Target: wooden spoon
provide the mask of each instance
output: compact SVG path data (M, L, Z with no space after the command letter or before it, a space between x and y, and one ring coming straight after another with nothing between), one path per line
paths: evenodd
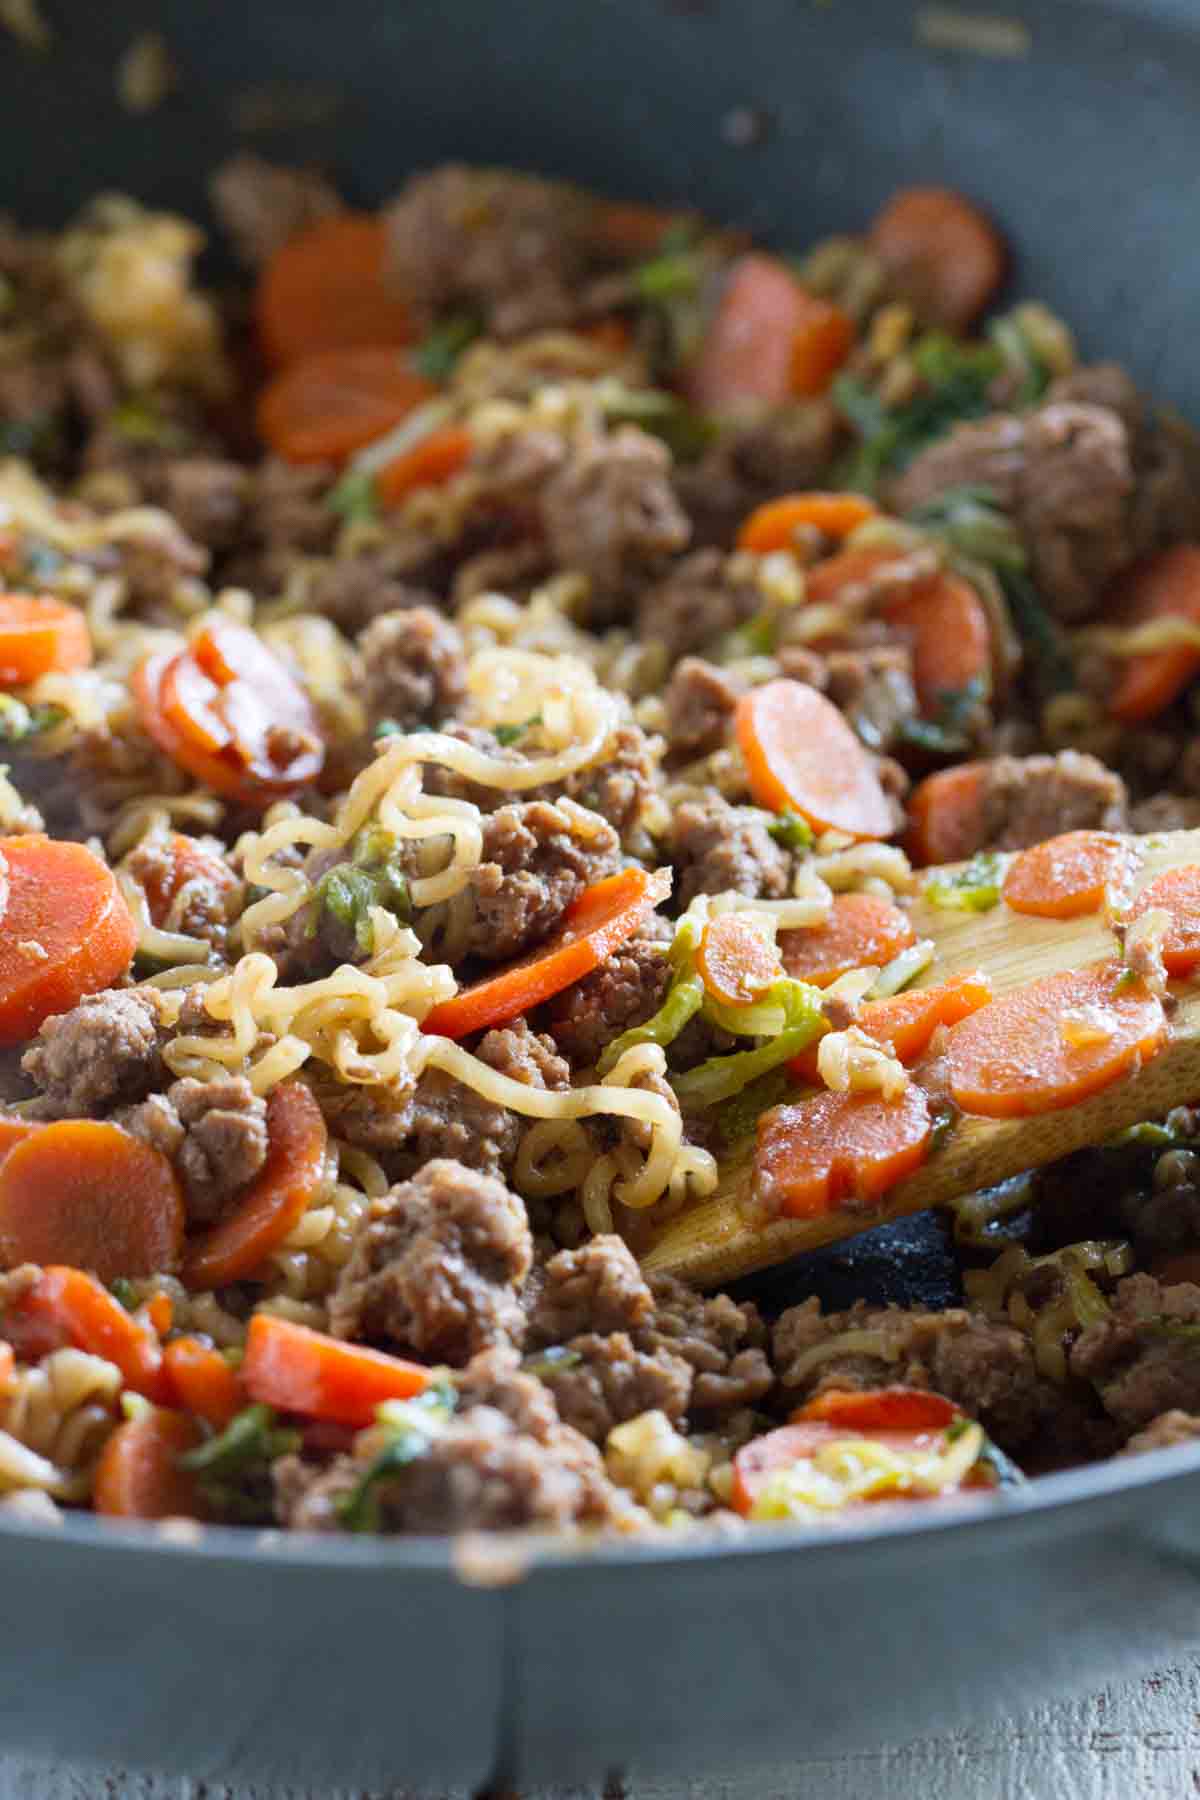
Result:
M1005 1120L963 1115L944 1145L921 1168L891 1189L874 1209L845 1209L812 1219L779 1218L764 1224L750 1216L754 1168L754 1138L722 1167L719 1186L712 1195L666 1222L642 1258L647 1273L674 1273L700 1285L717 1285L1046 1164L1076 1150L1104 1142L1118 1131L1200 1097L1200 983L1174 983L1170 1041L1149 1063L1072 1108ZM937 985L956 973L982 968L991 978L997 996L1050 974L1081 967L1114 955L1117 943L1101 912L1062 921L1016 913L1003 903L984 913L936 908L918 897L910 910L917 936L934 940L937 956L918 985ZM1133 884L1134 895L1164 869L1200 863L1200 830L1131 839L1142 860Z

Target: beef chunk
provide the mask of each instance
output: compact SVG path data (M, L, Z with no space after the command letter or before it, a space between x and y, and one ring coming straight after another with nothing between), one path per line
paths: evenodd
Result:
M980 849L1015 850L1031 846L1055 835L1078 829L1125 830L1127 823L1125 786L1121 778L1089 754L1066 750L1056 756L1038 755L1022 758L999 756L986 763L977 808L960 816L956 840L941 847L943 861L966 859Z
M616 949L594 972L568 989L552 1004L547 1022L550 1035L575 1067L592 1067L608 1044L627 1030L648 1020L662 1004L671 975L662 939L643 934L630 939Z
M163 467L161 502L188 538L214 552L232 549L241 536L250 496L251 476L240 464L211 456L172 457Z
M1130 1455L1195 1442L1200 1436L1200 1418L1178 1409L1173 1409L1158 1416L1146 1427L1129 1438L1120 1455Z
M342 210L342 200L329 182L316 171L272 163L252 152L244 151L223 161L209 181L209 192L216 218L231 240L240 260L254 270L263 267L290 238Z
M458 305L482 312L493 335L507 339L568 321L574 309L574 289L581 273L584 217L577 196L568 188L529 176L451 164L412 178L388 211L389 266L398 290L420 319L429 324L441 310Z
M774 411L765 417L730 426L697 463L681 465L675 472L675 488L692 523L695 544L729 547L749 512L763 502L789 492L822 486L841 431L838 414L828 401L820 400Z
M729 734L735 710L743 688L727 671L697 656L686 656L675 667L663 695L668 745L673 760L688 761L710 753L721 746Z
M654 1299L637 1263L624 1241L614 1234L595 1237L576 1250L562 1250L548 1261L528 1330L531 1345L554 1345L587 1333L634 1332L653 1323Z
M83 999L72 1011L48 1018L40 1028L37 1039L22 1059L22 1067L41 1092L37 1115L44 1118L97 1117L118 1105L137 1103L162 1084L162 1004L155 989L110 989Z
M332 561L314 573L308 592L309 608L330 619L342 632L355 637L375 618L420 607L436 611L439 599L429 584L437 568L435 550L420 534L413 533Z
M677 808L672 821L671 853L678 880L675 899L684 910L696 895L734 891L748 898L783 898L791 890L792 856L769 835L769 818L756 808L732 805L715 793L684 802Z
M558 567L583 573L589 580L589 623L606 624L627 612L635 591L653 572L662 558L685 547L691 530L670 486L671 457L664 444L633 426L623 426L608 435L592 437L573 447L569 460L548 480L541 495L541 516L551 557Z
M764 598L756 583L745 574L736 572L736 563L715 548L701 548L682 558L664 579L644 591L638 603L637 624L639 638L661 641L672 659L712 646L716 640L748 620L763 608Z
M497 1341L521 1341L526 1320L517 1294L532 1265L532 1243L523 1203L500 1182L446 1158L427 1163L413 1179L394 1188L373 1203L330 1300L330 1329L336 1336L390 1342L432 1359L462 1364L476 1351Z
M392 719L405 730L423 723L438 723L454 712L466 694L466 663L461 634L455 625L427 606L414 606L401 611L380 614L363 631L357 643L364 663L363 696L370 720Z
M334 478L334 470L322 464L292 464L270 456L253 473L249 494L248 513L242 556L229 572L256 588L280 586L296 557L320 556L330 550L342 521L325 499ZM326 611L313 597L313 610Z
M905 645L894 644L829 652L825 659L825 686L829 697L841 710L863 743L884 755L903 743L905 727L921 715L914 684L912 651Z
M477 1057L500 1074L531 1087L562 1091L570 1086L570 1067L560 1055L550 1035L535 1033L522 1015L508 1026L494 1029L486 1033L477 1048Z
M681 1357L663 1349L651 1352L639 1350L624 1331L603 1335L592 1333L572 1338L561 1360L548 1359L543 1379L553 1396L561 1419L601 1446L612 1428L647 1411L661 1410L676 1427L684 1421L693 1382L693 1368Z
M624 847L632 851L641 848L648 822L656 823L651 816L660 782L659 761L662 740L649 737L637 724L618 725L596 762L572 773L561 787L561 794L603 818L618 834ZM544 797L553 798L548 789Z
M186 1132L176 1160L185 1190L190 1224L208 1224L220 1216L233 1196L259 1173L266 1161L269 1146L265 1101L254 1093L245 1077L231 1076L205 1081L186 1078L175 1081L166 1094Z
M1093 1383L1107 1412L1127 1434L1144 1429L1158 1415L1174 1409L1200 1412L1200 1287L1188 1282L1164 1285L1149 1275L1136 1274L1118 1284L1110 1317L1084 1329L1070 1352L1071 1374Z
M451 1157L488 1175L498 1175L510 1168L518 1146L520 1127L517 1116L436 1068L424 1071L404 1115L405 1164L419 1165L429 1158ZM387 1123L386 1116L375 1123Z
M654 1322L638 1330L634 1337L639 1347L654 1354L667 1352L682 1358L695 1371L691 1405L692 1412L719 1416L762 1401L774 1385L774 1376L766 1354L767 1332L752 1302L740 1306L726 1295L706 1297L671 1276L653 1277L649 1283L656 1307Z
M616 870L619 860L619 839L611 824L567 799L556 804L539 800L504 805L484 821L482 861L471 877L476 910L469 942L470 952L489 961L507 960L540 942L557 927L565 910L587 886Z

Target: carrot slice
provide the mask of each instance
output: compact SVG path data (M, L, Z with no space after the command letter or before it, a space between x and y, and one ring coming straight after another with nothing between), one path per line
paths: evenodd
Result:
M752 690L739 701L734 722L754 798L767 810L799 812L815 830L838 829L857 839L885 839L893 829L891 810L869 755L835 706L813 687L783 677Z
M793 547L798 529L809 527L839 542L877 513L875 505L863 496L851 493L804 492L785 496L760 506L745 521L738 535L738 548L764 553Z
M350 347L409 344L414 334L407 309L385 284L387 233L383 218L348 211L321 221L288 241L269 261L257 287L255 310L261 344L268 361L279 366L319 352Z
M821 393L848 355L854 340L854 322L833 303L808 293L784 263L754 252L740 258L734 266L686 383L690 400L700 408L720 413L754 402L778 406L794 396Z
M259 1313L251 1319L241 1373L249 1397L282 1410L359 1427L373 1423L377 1406L386 1400L410 1398L427 1388L431 1372L422 1366L362 1346L351 1344L278 1317Z
M1168 974L1177 977L1190 975L1200 963L1200 866L1190 865L1165 871L1146 885L1130 909L1130 919L1135 920L1154 907L1168 911L1171 921L1162 942L1162 960Z
M633 934L647 915L669 893L669 877L662 870L653 874L641 867L630 867L588 888L568 908L559 931L547 942L515 962L434 1007L422 1023L422 1030L456 1039L504 1023L575 984L610 956L615 948Z
M339 463L365 445L382 436L438 391L433 384L414 371L399 350L379 345L326 350L289 365L269 382L257 399L256 420L260 437L280 456L293 463Z
M961 1409L940 1394L898 1384L886 1388L854 1391L832 1389L815 1396L791 1416L793 1424L808 1420L820 1420L842 1429L852 1428L864 1431L941 1431L963 1416Z
M81 844L31 834L0 839L0 855L7 866L8 898L0 932L0 1043L11 1044L31 1037L48 1016L71 1010L84 996L107 988L128 968L136 946L136 928L112 873L100 858Z
M786 971L790 976L825 988L849 970L870 965L881 967L916 941L910 917L895 904L869 893L836 894L828 918L815 926L790 930L780 934L780 950Z
M416 489L444 484L464 468L471 455L473 441L466 427L446 426L430 435L381 469L375 480L375 491L380 504L385 507L394 507Z
M828 1091L793 1105L777 1106L759 1121L753 1180L757 1197L773 1213L798 1218L817 1218L843 1208L867 1207L924 1161L932 1131L925 1095L911 1082L897 1099L888 1101L873 1093Z
M92 660L92 646L86 619L80 608L52 597L7 593L0 594L0 687L8 688L25 685L50 672L69 672L89 666Z
M941 187L913 187L897 192L874 220L869 233L869 244L888 269L897 287L903 291L927 320L963 332L989 304L1004 279L1008 258L1005 243L984 213L960 193Z
M324 1179L327 1131L321 1110L308 1088L299 1082L286 1082L272 1090L267 1102L268 1156L264 1166L229 1216L190 1244L184 1261L183 1280L187 1286L201 1290L248 1278L290 1234L318 1192Z
M32 1359L68 1345L106 1359L118 1367L127 1386L151 1399L163 1398L162 1351L157 1335L146 1319L130 1313L95 1276L77 1268L51 1265L43 1269L31 1288L21 1295L5 1316L5 1330L10 1332L19 1353Z
M705 925L697 951L697 968L707 989L717 1000L733 1006L749 1005L759 998L782 973L779 951L769 937L746 914L726 913L717 916Z
M894 546L873 545L844 549L815 563L805 571L805 603L827 604L838 601L851 590L872 580L881 569L904 561L907 552Z
M1099 1091L1156 1054L1166 1040L1167 1025L1161 1002L1141 984L1122 985L1119 965L1106 963L1079 970L1059 972L1001 996L951 1030L947 1044L947 1071L952 1098L965 1111L991 1117L1027 1116L1068 1107Z
M980 848L987 777L986 764L973 761L936 772L919 783L908 798L909 821L905 845L911 860L920 867L966 860Z
M174 762L214 791L260 808L313 782L322 770L325 752L317 716L305 690L253 630L219 617L208 622L182 653L153 653L136 668L131 684L147 734Z
M890 1050L904 1065L911 1065L925 1052L938 1026L952 1026L990 1002L994 995L989 976L978 970L957 975L938 987L908 992L862 1004L855 1022L860 1030ZM788 1064L793 1074L805 1083L818 1083L818 1049L815 1045Z
M992 665L991 632L985 606L974 588L965 579L945 570L917 586L886 601L880 608L880 617L908 638L912 647L914 683L921 708L927 716L936 717L947 698L977 684L986 688Z
M53 1122L16 1144L0 1164L0 1263L9 1268L27 1262L44 1264L67 1263L96 1272L103 1281L149 1274L172 1267L178 1259L184 1227L184 1199L170 1162L162 1153L111 1122L77 1119Z
M1119 584L1114 600L1124 626L1132 628L1173 617L1200 626L1200 544L1179 544L1143 562ZM1125 724L1135 724L1153 717L1168 707L1200 671L1200 644L1181 643L1170 648L1126 659L1108 703L1110 713Z
M139 883L146 897L147 909L154 925L161 928L168 919L172 906L184 888L195 882L203 882L205 887L223 893L231 893L239 887L238 878L225 860L184 833L172 833L166 841L164 859L139 875Z
M245 1404L245 1395L238 1373L216 1347L198 1337L182 1336L167 1344L163 1353L165 1379L174 1404L201 1418L216 1431L222 1431Z
M1135 860L1130 844L1116 834L1092 830L1079 830L1062 834L1022 851L1007 871L1002 891L1004 899L1012 910L1035 916L1063 919L1099 911L1109 890L1118 890L1129 880Z
M193 1475L179 1466L179 1458L199 1445L202 1435L194 1420L179 1412L157 1407L117 1427L105 1445L96 1469L92 1502L97 1513L105 1516L154 1520L172 1517L203 1519L204 1510Z

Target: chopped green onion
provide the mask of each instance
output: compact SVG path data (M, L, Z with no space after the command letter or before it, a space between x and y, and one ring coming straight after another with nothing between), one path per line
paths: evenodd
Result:
M22 743L59 725L67 715L63 708L49 703L29 704L10 694L0 694L0 743L7 745Z
M410 360L414 368L428 380L442 384L448 380L463 352L482 334L482 323L476 316L459 313L450 317L433 327L426 336L410 353Z
M376 827L363 827L351 847L350 859L333 867L320 877L313 890L308 936L315 936L321 908L327 911L340 925L353 932L358 950L366 956L373 949L373 933L370 912L373 907L385 908L403 923L411 921L412 907L402 850L392 835Z
M349 522L372 521L379 517L379 509L373 473L351 470L338 481L326 496L326 504Z
M523 1372L543 1380L554 1373L576 1367L583 1361L582 1353L566 1345L550 1347L539 1353L525 1357L521 1365Z
M811 827L803 817L792 812L784 812L773 818L767 827L768 833L781 847L794 851L803 851L811 848L816 839Z
M982 912L990 910L999 903L1006 859L995 851L980 851L963 868L953 873L939 875L926 882L923 897L931 904L940 908Z
M456 1403L456 1392L447 1382L432 1387L411 1401L385 1404L378 1409L379 1424L389 1430L388 1439L353 1488L336 1502L336 1512L344 1529L354 1532L370 1532L378 1529L380 1521L379 1485L428 1453L434 1438L450 1417Z
M654 303L681 298L691 298L697 293L703 269L696 256L684 248L666 251L635 267L630 274L632 287L640 299Z
M497 743L502 747L509 747L522 737L525 732L542 723L541 714L535 714L521 723L511 724L500 724L495 727L493 733Z
M179 1466L196 1475L200 1489L214 1512L223 1519L241 1523L268 1523L272 1517L271 1466L275 1460L300 1448L300 1432L278 1425L274 1409L255 1403L237 1414L225 1430L178 1458Z
M118 1277L111 1282L109 1290L127 1312L132 1313L136 1311L140 1303L136 1289L132 1281L124 1277Z

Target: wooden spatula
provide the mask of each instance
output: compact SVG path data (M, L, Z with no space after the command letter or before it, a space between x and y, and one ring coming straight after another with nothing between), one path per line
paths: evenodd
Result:
M716 1193L668 1221L642 1258L647 1272L672 1272L704 1286L723 1283L878 1225L937 1205L1050 1162L1074 1150L1104 1142L1119 1130L1200 1097L1200 982L1172 984L1178 1000L1168 1044L1148 1064L1074 1107L1024 1118L997 1119L963 1116L948 1140L926 1164L887 1193L875 1211L847 1210L814 1219L779 1219L763 1225L748 1215L753 1173L754 1140L724 1166ZM954 974L982 967L990 976L997 995L1052 973L1078 968L1115 954L1115 939L1100 913L1063 921L1020 915L1002 903L985 913L937 908L918 898L911 911L917 935L934 940L938 955L918 985L931 987ZM1200 863L1200 830L1159 834L1134 841L1142 858L1133 891L1167 868Z

